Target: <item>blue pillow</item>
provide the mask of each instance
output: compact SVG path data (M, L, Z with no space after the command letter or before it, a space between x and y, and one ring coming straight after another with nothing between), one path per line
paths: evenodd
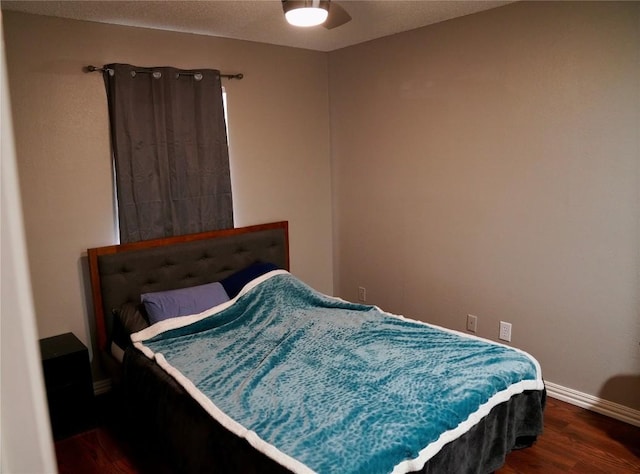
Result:
M159 321L175 317L196 314L230 300L222 285L218 282L207 284L185 288L165 291L142 294L141 299L148 316L151 324L154 324Z
M247 267L232 274L220 281L230 299L234 298L242 289L247 283L260 276L273 270L279 269L279 267L271 263L257 261Z

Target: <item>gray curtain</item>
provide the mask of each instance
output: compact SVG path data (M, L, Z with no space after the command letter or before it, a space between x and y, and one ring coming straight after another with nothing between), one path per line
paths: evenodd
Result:
M228 151L220 75L218 70L181 70L169 67L142 68L124 64L110 64L103 67L109 107L112 147L114 158L121 243L234 227Z

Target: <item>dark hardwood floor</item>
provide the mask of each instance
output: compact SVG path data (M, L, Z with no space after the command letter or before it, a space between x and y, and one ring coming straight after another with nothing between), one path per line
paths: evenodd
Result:
M548 397L545 413L545 430L534 446L523 450L513 452L507 456L506 465L495 474L530 473L542 473L546 474L563 473L589 474L594 473L640 473L640 428L588 411ZM127 441L128 437L117 417L109 408L108 398L100 401L100 418L97 428L57 442L55 448L60 474L120 473L125 474L170 474L156 460L146 459L135 452Z
M548 397L544 420L544 431L533 447L513 452L507 456L506 465L495 474L530 473L543 473L547 474L562 473L580 474L611 473L640 473L640 428L613 419Z

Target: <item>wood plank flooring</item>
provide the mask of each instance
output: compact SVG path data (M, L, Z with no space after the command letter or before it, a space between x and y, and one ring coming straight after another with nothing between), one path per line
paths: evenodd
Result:
M640 428L588 411L548 397L545 415L545 431L533 447L513 452L507 456L506 464L495 474L553 474L557 473L594 474L602 473L615 474L640 473ZM103 405L103 416L97 428L54 443L60 474L96 474L103 473L126 474L171 474L154 459L145 459L137 454L128 443L126 434L114 420L112 413Z
M640 428L601 415L548 397L544 420L544 431L533 447L513 452L507 455L506 464L495 474L532 473L554 474L559 473L581 474L612 473L640 473Z

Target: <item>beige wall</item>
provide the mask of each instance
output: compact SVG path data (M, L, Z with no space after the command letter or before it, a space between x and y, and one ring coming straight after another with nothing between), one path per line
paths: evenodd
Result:
M0 208L0 396L0 473L56 473L56 462L48 414L42 367L36 333L35 316L29 274L17 172L9 94L6 71L5 51L0 11Z
M326 54L239 41L5 13L5 30L29 256L40 337L71 330L87 341L91 338L84 249L114 242L112 188L104 90L100 75L80 73L82 65L114 62L185 67L217 67L226 72L244 72L245 80L227 82L234 195L237 225L284 219L291 221L292 271L321 291L332 293L333 281L340 296L355 300L357 286L366 286L369 300L388 310L462 330L468 313L479 315L478 335L496 339L499 320L513 322L513 345L528 350L540 360L547 380L640 410L640 168L639 3L520 3L507 6Z
M368 301L388 310L463 331L468 312L479 316L478 335L497 340L499 320L513 323L513 344L538 357L546 380L640 410L640 96L640 2L609 3L535 2L510 5L330 53L330 86L336 285L338 295L355 300L358 286L367 288Z
M279 220L290 221L291 272L326 294L333 291L327 64L326 53L224 39L3 12L21 191L39 337L72 331L85 342L91 341L92 314L86 276L86 248L115 243L114 214L106 100L102 75L82 73L83 66L119 62L141 65L169 65L186 68L211 67L228 73L243 72L242 81L223 81L228 94L229 135L236 226Z

